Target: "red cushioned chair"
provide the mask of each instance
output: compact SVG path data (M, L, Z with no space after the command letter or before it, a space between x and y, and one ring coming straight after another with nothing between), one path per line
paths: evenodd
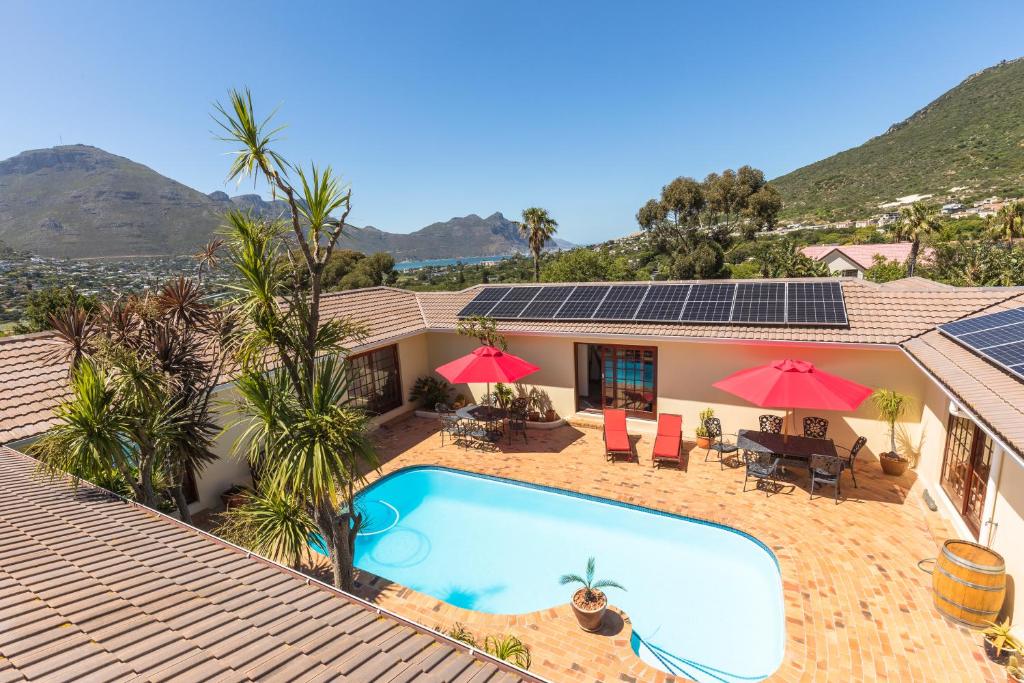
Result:
M623 457L627 459L633 459L634 457L626 427L626 411L621 409L604 409L604 428L603 433L607 459L613 460L618 457Z
M682 467L682 440L681 435L682 419L680 415L661 413L658 419L657 434L654 445L652 456L653 466L659 466L667 461Z

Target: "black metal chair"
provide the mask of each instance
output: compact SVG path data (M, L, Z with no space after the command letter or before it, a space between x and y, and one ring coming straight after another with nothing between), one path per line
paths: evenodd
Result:
M757 482L755 488L765 488L767 494L778 491L780 487L778 479L778 473L781 459L773 454L759 453L743 450L743 460L745 464L745 474L743 488L743 492L746 492L747 481L751 478L755 478Z
M759 416L759 423L760 431L767 433L781 434L783 429L783 418L780 416L767 414Z
M708 462L712 451L717 453L721 469L724 469L724 455L738 452L738 446L732 442L725 441L722 426L719 418L711 417L704 420L704 427L707 433L709 440L709 446L705 458L705 462Z
M811 456L809 464L810 480L810 497L813 501L815 489L819 485L830 485L835 487L835 501L837 505L841 495L841 476L846 460L838 456L820 455L816 454Z
M528 443L527 428L527 419L529 402L527 398L521 397L517 397L510 403L508 421L509 441L511 444L514 434L518 432L522 434L524 441Z
M435 406L435 411L438 415L440 424L441 445L444 446L445 442L446 433L454 443L459 435L461 419L455 413L446 403L437 403Z
M852 447L848 449L841 446L835 446L838 448L848 452L848 456L845 457L846 462L845 466L849 469L855 487L858 487L855 475L854 464L856 457L865 444L866 444L867 438L859 435Z
M828 429L829 421L824 418L810 416L803 419L803 435L809 438L826 439Z

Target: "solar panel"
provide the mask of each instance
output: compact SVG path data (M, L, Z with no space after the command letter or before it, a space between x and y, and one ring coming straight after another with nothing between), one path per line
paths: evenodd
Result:
M562 300L535 300L529 303L521 313L520 318L525 319L544 320L553 319L555 314L564 303Z
M940 330L963 346L1024 381L1024 308L1017 308L945 324L939 326Z
M511 301L505 300L496 304L489 314L489 318L504 319L518 318L528 304L528 301Z
M647 292L649 286L621 285L611 287L608 293L598 307L594 315L594 319L613 320L632 320L636 311Z
M490 287L482 290L474 299L474 301L490 301L494 302L498 301L508 293L511 288L509 287Z
M733 300L736 288L736 284L698 284L692 286L686 305L679 320L690 322L728 322L730 319Z
M640 321L678 321L691 287L690 285L652 285L649 289L646 297L635 314L634 319Z
M731 317L731 322L744 322L768 324L781 324L786 322L786 283L773 282L771 283L741 283L737 285L737 291Z
M787 321L791 324L826 325L844 325L848 323L841 285L837 282L790 282L787 286Z
M475 299L469 303L458 313L458 317L486 316L495 305L495 301L480 301Z
M541 288L537 287L514 287L503 297L502 302L519 301L530 302L537 294Z
M574 286L545 286L540 288L540 290L533 301L564 301L572 293L575 288Z
M578 286L555 315L555 319L590 319L594 313L601 301L611 288L608 286Z

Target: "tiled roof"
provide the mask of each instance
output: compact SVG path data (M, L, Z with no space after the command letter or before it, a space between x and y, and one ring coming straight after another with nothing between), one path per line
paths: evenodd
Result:
M876 255L882 256L885 260L900 263L906 262L910 254L912 243L908 242L900 243L867 244L845 245L815 245L805 247L801 250L803 254L812 259L819 260L834 251L838 251L846 256L850 260L865 269L872 267ZM919 262L927 262L934 256L934 250L927 248L923 248L919 257Z
M965 288L949 289L924 286L899 289L852 278L841 280L850 323L847 328L720 325L697 325L591 322L499 321L499 329L508 333L548 333L609 336L652 336L685 339L724 339L797 342L876 344L897 344L908 338L931 330L938 324L959 318L1004 300L1024 290L1020 288ZM420 293L419 298L429 327L436 329L454 329L458 311L481 290L478 286L459 292L438 292Z
M228 545L198 531L84 483L77 491L67 481L34 477L35 461L10 449L0 448L0 609L0 680L146 680L291 681L328 680L397 682L414 680L489 683L539 680L356 599Z
M935 330L905 342L904 349L933 375L972 412L1019 454L1024 454L1024 383ZM1024 295L992 307L983 313L989 313L1004 309L1024 306Z
M849 318L849 327L834 328L582 322L500 321L499 328L506 333L675 338L681 340L703 340L726 339L786 342L896 345L934 329L937 324L954 320L988 308L1024 292L1024 288L953 288L916 277L882 285L850 278L841 279ZM37 436L51 426L53 409L66 394L67 365L46 359L54 345L53 336L47 333L0 339L0 444ZM325 319L349 317L364 324L369 334L352 346L355 350L429 330L455 330L458 311L481 290L481 285L457 292L413 292L386 287L379 287L328 294L321 301Z

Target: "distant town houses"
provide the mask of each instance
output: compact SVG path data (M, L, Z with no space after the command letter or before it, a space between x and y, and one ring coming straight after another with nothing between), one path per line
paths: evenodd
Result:
M826 264L834 275L863 278L866 272L874 263L877 256L881 256L884 260L900 263L906 263L913 244L909 242L884 244L834 245L817 245L805 247L800 251L807 257ZM919 263L929 263L934 257L934 249L922 248L919 258Z

